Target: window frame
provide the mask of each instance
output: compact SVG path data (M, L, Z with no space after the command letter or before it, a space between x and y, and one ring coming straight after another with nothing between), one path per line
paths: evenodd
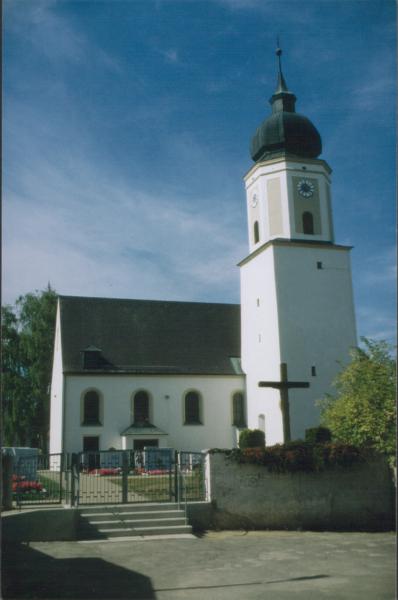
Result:
M238 428L246 428L247 426L246 410L245 395L243 390L235 390L232 394L231 398L232 404L232 425ZM237 419L237 415L235 409L235 399L237 395L241 396L241 420Z
M195 425L204 425L203 412L203 401L202 394L196 389L190 389L185 391L183 395L183 424L188 426ZM198 416L198 420L192 421L187 419L187 399L190 394L197 394L198 403L197 412Z
M101 392L96 388L92 387L84 390L81 395L80 412L80 425L83 427L101 427L104 425L103 402L103 396ZM86 408L85 404L86 400L86 396L91 393L97 394L98 400L98 411L97 409L98 420L95 422L88 422L85 417L86 417Z
M255 244L259 243L260 239L259 222L258 220L255 220L253 226L254 244Z
M314 214L310 211L304 211L302 214L302 221L303 233L306 235L314 235L315 233Z
M147 389L143 388L139 388L132 393L131 398L131 407L130 405L131 413L131 423L135 425L139 424L140 425L147 423L152 423L152 395ZM148 406L147 415L147 419L142 421L137 421L135 413L135 402L136 396L141 393L145 393L147 397Z

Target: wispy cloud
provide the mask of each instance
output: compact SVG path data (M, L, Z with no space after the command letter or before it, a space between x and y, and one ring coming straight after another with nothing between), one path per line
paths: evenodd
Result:
M375 285L379 286L388 286L389 288L396 282L397 277L396 251L395 246L367 258L362 266L360 279L363 284L371 286Z
M384 340L393 345L396 345L396 318L392 315L379 311L373 306L361 306L357 311L357 315L359 336L375 340Z
M4 299L10 303L19 294L46 285L48 281L62 294L202 300L237 301L239 288L237 263L246 252L244 234L239 220L230 215L228 189L222 197L216 189L213 196L201 197L187 204L183 201L187 191L182 184L179 190L165 184L161 195L139 186L132 181L124 182L112 168L104 171L86 155L84 144L71 155L57 140L62 138L62 130L57 130L57 138L51 144L50 139L23 135L23 117L21 130L14 124L16 137L24 144L25 164L19 166L17 181L10 174L6 180L6 201L4 209ZM189 145L197 170L205 171L206 153L195 140L190 139ZM183 164L188 141L176 138L170 147L174 160ZM203 201L214 208L203 211ZM41 153L41 142L46 148Z
M45 57L51 65L59 67L62 62L67 62L80 66L87 65L88 66L97 65L119 74L122 70L120 63L116 58L109 55L105 50L89 40L87 36L66 18L57 14L56 10L59 3L55 0L35 0L35 2L24 2L22 7L18 2L13 3L9 1L6 4L5 19L10 31L17 33L24 39L27 48Z
M175 49L167 49L169 50L162 51L162 53L168 63L177 63L179 62L179 58L178 51Z

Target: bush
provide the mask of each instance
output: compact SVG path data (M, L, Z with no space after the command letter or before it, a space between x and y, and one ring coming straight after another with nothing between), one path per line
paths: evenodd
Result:
M278 444L268 447L259 447L236 449L224 452L228 458L239 463L263 465L271 472L276 473L318 472L328 468L348 468L373 457L374 453L368 449L360 448L345 444L327 442L320 444L312 444L301 441L295 441L284 444Z
M320 426L312 428L306 429L305 434L305 442L313 444L318 444L332 441L331 440L331 431L325 427Z
M258 429L250 430L252 429L245 429L241 431L239 438L239 445L240 449L249 448L264 448L265 444L265 436L264 432Z

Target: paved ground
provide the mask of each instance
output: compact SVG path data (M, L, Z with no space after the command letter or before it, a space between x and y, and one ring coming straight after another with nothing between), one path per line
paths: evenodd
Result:
M391 533L236 532L208 533L200 538L173 539L86 543L78 542L48 542L8 545L3 552L3 598L99 600L133 599L180 600L265 600L321 600L325 598L336 600L395 600L395 535Z

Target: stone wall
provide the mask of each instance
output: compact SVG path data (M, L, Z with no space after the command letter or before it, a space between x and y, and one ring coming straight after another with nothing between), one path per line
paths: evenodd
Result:
M223 453L208 454L208 473L210 480L210 496L213 509L209 519L209 528L232 529L240 528L251 529L287 529L332 530L381 531L393 529L394 524L394 489L391 472L384 460L379 459L349 468L335 468L316 473L296 473L274 474L269 472L266 467L258 465L240 464L228 459Z

